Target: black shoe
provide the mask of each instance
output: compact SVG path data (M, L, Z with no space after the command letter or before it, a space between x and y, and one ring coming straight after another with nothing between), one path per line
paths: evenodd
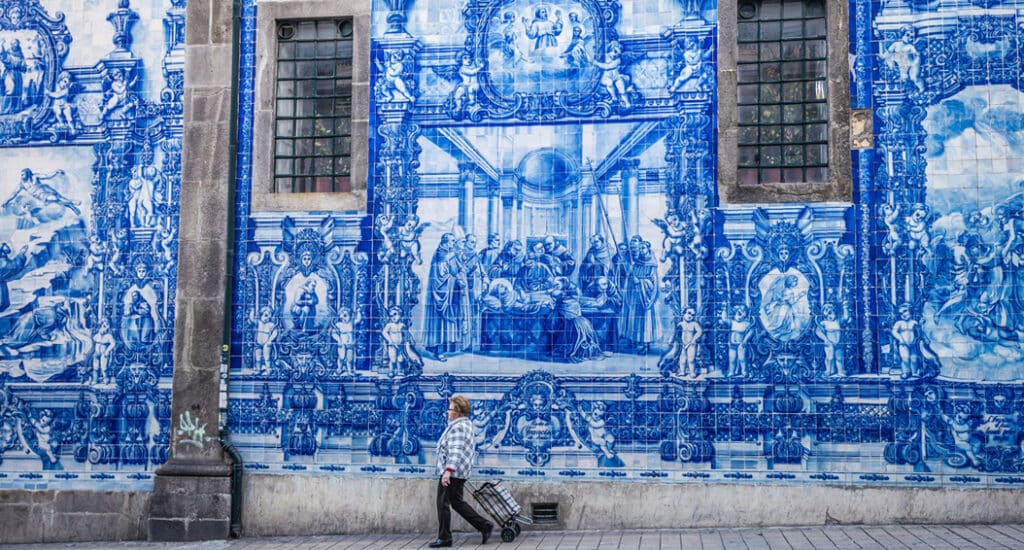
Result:
M486 529L481 531L482 539L481 544L487 544L488 541L492 534L494 527L493 525L489 525Z
M445 541L440 539L438 539L428 545L429 548L433 548L452 547L452 540Z

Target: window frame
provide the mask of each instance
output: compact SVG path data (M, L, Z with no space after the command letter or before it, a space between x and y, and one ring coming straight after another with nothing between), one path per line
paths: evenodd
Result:
M371 2L342 2L319 0L294 0L287 2L259 2L257 8L255 99L253 127L252 212L337 211L365 211L367 206L369 137L369 84L370 14ZM275 152L278 51L277 31L279 23L310 20L351 18L353 26L352 97L350 171L352 192L275 192Z
M305 192L324 183L331 188L327 192L347 192L352 189L338 190L338 185L351 188L352 92L352 47L354 43L354 26L351 17L278 21L278 47L277 104L274 153L275 157L274 175L276 192ZM312 77L300 75L301 70L311 68L314 73ZM302 27L312 30L312 36L301 37ZM324 27L336 36L319 37ZM284 39L281 33L290 28L293 36ZM341 36L341 29L347 29L348 37ZM290 58L281 55L286 49L290 51ZM339 48L347 51L347 55L339 55ZM330 74L322 74L322 70L329 67ZM282 95L282 89L287 89L291 93ZM287 66L289 75L281 73ZM326 50L333 50L328 58Z
M848 4L841 0L825 0L828 89L828 179L824 182L812 182L741 184L738 180L738 43L738 0L728 0L718 5L718 100L717 104L718 124L718 185L720 201L725 204L851 201L853 188L852 181L850 139L849 47Z

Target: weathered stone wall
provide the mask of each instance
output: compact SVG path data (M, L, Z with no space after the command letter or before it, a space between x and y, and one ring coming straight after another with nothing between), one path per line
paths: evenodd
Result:
M827 485L822 486L594 482L520 482L508 484L515 497L529 515L531 503L558 503L558 522L523 527L530 531L553 529L594 530L841 524L976 523L1019 522L1023 518L1015 503L1021 493L1016 490L973 489L956 487L921 489ZM289 476L254 474L246 476L243 522L248 535L286 535L340 533L435 533L437 520L434 499L435 479L346 478L339 476ZM472 532L472 528L456 516L456 529ZM484 481L472 480L470 486Z

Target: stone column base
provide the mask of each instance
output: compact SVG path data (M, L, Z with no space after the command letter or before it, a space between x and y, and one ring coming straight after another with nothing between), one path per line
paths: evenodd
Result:
M228 538L230 534L231 516L231 470L228 465L221 463L176 462L172 460L157 470L150 505L148 523L148 541L191 541Z

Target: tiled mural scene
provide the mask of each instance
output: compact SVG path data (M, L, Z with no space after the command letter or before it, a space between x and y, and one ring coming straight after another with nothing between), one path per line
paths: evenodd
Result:
M184 43L184 2L74 1L5 0L0 3L0 285L0 488L143 488L151 486L151 471L167 459L170 439L170 394L179 201Z
M270 45L256 42L259 1L241 1L234 263L227 428L248 472L342 476L430 477L450 395L461 392L473 400L481 476L573 482L579 480L997 487L1024 484L1024 161L1021 64L1024 4L993 1L902 1L741 0L721 15L713 0L377 1L372 15L368 203L365 211L265 211L254 207L254 136L274 133L274 192L352 189L352 91L343 66L351 64L353 27L347 19L279 24ZM0 0L0 180L0 488L147 488L170 443L203 446L214 430L183 417L170 432L170 402L181 144L184 1ZM814 190L850 173L852 192L827 200L725 201L721 185L735 181L738 190L792 184ZM275 129L255 127L257 61L271 50L276 61ZM853 150L829 154L848 122L831 119L836 77L850 82L843 116L855 120ZM845 51L843 71L834 72L835 51ZM720 104L727 85L736 105ZM718 163L729 147L736 161Z
M554 480L631 480L994 486L1024 483L1021 376L1024 308L1020 124L1020 22L1016 4L782 1L738 2L733 21L722 21L714 2L491 1L375 2L371 46L370 198L366 217L356 213L250 212L251 120L257 3L244 4L237 264L230 429L250 471L339 475L430 476L434 442L443 428L447 397L460 392L473 398L482 476ZM831 201L726 203L720 198L719 29L730 25L735 44L738 157L731 179L749 187L789 181L819 186L843 173L830 159L829 101L827 53L848 47L850 110L871 110L864 143L844 156L853 175L852 193Z

